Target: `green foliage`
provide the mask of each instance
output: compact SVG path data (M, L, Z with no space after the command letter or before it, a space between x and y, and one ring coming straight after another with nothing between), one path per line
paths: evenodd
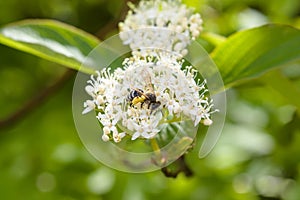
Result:
M273 25L268 25L257 28L245 30L232 35L224 42L218 46L212 53L212 57L219 69L224 82L225 86L229 87L242 80L245 79L257 77L268 70L281 66L289 62L300 60L300 30L284 25Z
M6 26L0 30L0 43L26 52L56 63L78 70L85 58L99 42L95 37L87 33L76 28L56 21L46 20L26 20ZM82 71L88 72L82 67Z

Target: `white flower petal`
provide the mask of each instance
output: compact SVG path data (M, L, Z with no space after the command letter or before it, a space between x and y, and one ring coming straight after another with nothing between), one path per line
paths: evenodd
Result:
M109 135L110 133L110 128L106 126L103 128L103 132L105 135Z
M82 112L82 114L86 114L94 109L91 108L89 107L86 107Z
M140 138L140 133L139 132L135 132L132 136L131 140L134 140L138 138L139 136Z
M92 100L88 100L84 102L84 106L85 108L82 113L83 114L85 114L95 109L95 105L93 101Z
M126 133L125 132L121 132L120 134L119 132L119 137L122 138L126 136Z
M85 87L85 91L91 96L94 96L94 87L90 85L88 85Z
M105 134L102 135L102 140L105 142L109 141L109 136Z
M214 122L210 119L204 119L203 122L204 125L208 126L212 124Z

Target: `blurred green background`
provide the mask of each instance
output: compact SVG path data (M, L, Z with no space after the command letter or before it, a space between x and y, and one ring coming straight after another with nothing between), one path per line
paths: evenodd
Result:
M59 87L43 101L38 101L42 104L29 112L22 111L21 119L7 127L2 123L0 129L1 144L0 163L0 199L86 199L90 200L107 199L137 200L144 199L181 199L204 200L208 199L221 200L233 199L238 200L279 199L296 200L300 199L300 117L299 112L284 95L279 93L263 81L264 76L241 84L227 91L228 111L226 123L219 142L210 155L203 159L197 159L198 147L186 156L187 162L194 172L194 177L186 178L182 173L175 179L166 178L160 171L143 174L130 174L116 171L106 167L94 159L83 146L76 132L72 116L71 102L74 75L60 83ZM118 0L55 0L51 1L39 0L1 0L0 5L0 25L28 18L52 18L76 26L103 39L107 29L116 28L116 21L123 17L125 2ZM188 5L193 6L203 17L205 30L227 36L239 30L273 22L289 24L300 29L300 0L271 0L267 1L253 0L184 0ZM21 109L26 102L45 91L60 78L66 69L58 65L12 49L0 44L0 119L4 119ZM281 69L283 72L295 85L300 91L300 66L299 62ZM271 76L271 72L265 76ZM208 51L212 48L207 46Z

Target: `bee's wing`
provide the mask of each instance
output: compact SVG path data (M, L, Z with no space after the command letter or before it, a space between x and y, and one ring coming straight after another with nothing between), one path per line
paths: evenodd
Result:
M133 91L135 91L139 93L139 94L143 94L143 92L139 89L135 87L132 86L134 85L130 84L130 92Z
M148 70L144 69L142 72L142 76L146 84L146 87L147 91L151 92L152 94L154 91L153 86L151 80L151 76Z
M135 91L139 93L140 95L144 95L144 91L140 89L136 88L133 88L132 86L131 91Z

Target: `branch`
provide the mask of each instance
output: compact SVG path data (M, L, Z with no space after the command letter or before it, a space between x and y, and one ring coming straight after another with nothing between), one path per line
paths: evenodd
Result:
M193 172L190 168L185 161L184 156L183 154L181 157L180 157L174 162L168 166L162 168L161 170L165 176L171 178L175 178L177 177L179 173L183 172L186 177L190 177L193 176Z
M2 120L0 120L0 130L12 126L21 120L33 110L35 109L42 104L52 95L60 89L61 89L64 84L72 78L75 73L76 72L70 69L67 69L63 75L59 78L51 85L47 88L43 89L41 93L39 93L27 102L20 108L17 110L12 114L6 118Z

